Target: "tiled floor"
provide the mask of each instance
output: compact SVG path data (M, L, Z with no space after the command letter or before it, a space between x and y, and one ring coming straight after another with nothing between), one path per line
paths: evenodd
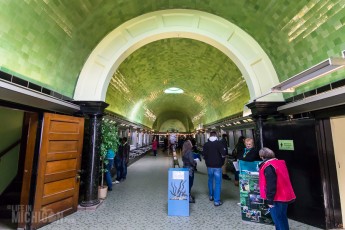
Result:
M196 203L190 205L190 217L167 216L167 207L168 168L171 167L172 159L161 153L156 158L150 154L137 161L128 168L128 172L127 181L113 186L113 191L109 192L108 196L101 206L95 211L79 211L59 221L53 223L41 228L45 230L56 229L104 229L153 230L172 229L176 230L185 229L191 230L236 229L246 230L263 229L273 230L275 227L266 225L247 222L241 220L240 209L237 205L239 198L238 188L233 185L232 181L223 181L222 188L222 199L224 202L223 206L216 207L208 200L207 189L207 180L206 169L204 161L198 164L198 171L195 175L194 185L191 193L195 195ZM290 228L295 230L318 229L289 219ZM181 158L180 165L182 165Z

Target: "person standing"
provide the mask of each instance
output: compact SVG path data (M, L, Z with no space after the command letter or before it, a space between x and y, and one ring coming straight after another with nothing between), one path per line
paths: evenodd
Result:
M222 165L224 164L224 160L226 156L226 151L222 143L218 141L217 134L214 130L210 133L210 137L203 147L203 155L206 163L208 174L209 201L214 201L214 206L219 206L223 204L220 198L221 194L222 174Z
M232 154L236 162L238 159L238 157L239 153L243 152L246 146L245 145L245 139L247 139L243 136L240 136L236 145L235 146L234 150L233 150ZM235 174L234 185L237 186L239 186L239 171L237 170L236 169Z
M183 167L189 169L189 203L195 203L195 199L191 194L191 189L193 185L194 179L194 169L196 165L196 163L194 159L192 148L193 148L192 144L190 140L186 140L183 144L182 149L182 155Z
M254 142L252 138L246 138L245 141L245 147L242 151L238 153L238 160L246 161L250 162L257 161L261 161L261 159L259 156L258 150L254 147Z
M129 161L130 147L128 143L127 142L127 137L123 137L122 141L123 143L123 153L122 166L123 170L122 174L122 178L121 178L123 181L126 180L127 173L127 169Z
M106 182L108 187L108 191L112 191L112 185L111 170L113 167L115 154L114 150L110 149L109 149L106 156L108 163L106 166L107 171L105 172Z
M158 141L156 136L153 136L152 145L152 150L155 157L157 155Z
M119 138L119 144L117 154L115 156L115 163L116 171L117 175L115 183L118 184L120 183L122 176L123 172L123 168L122 164L123 160L123 151L122 138Z
M163 152L165 152L168 148L169 144L168 141L169 143L168 139L168 135L167 134L164 138L163 143L164 141L164 147Z
M292 187L285 161L276 159L274 153L271 149L264 147L259 152L260 157L263 161L259 167L259 176L260 196L267 201L273 221L277 230L288 230L289 228L287 213L288 204L294 201L296 198L294 191Z
M222 179L227 180L231 180L231 178L227 175L227 171L226 167L227 169L228 157L228 149L227 134L223 133L225 134L222 134L222 139L220 140L224 147L226 151L226 157L224 161L224 163L222 167Z

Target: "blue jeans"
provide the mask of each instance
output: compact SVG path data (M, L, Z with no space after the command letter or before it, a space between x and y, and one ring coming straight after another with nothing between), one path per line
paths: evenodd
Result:
M235 175L234 173L235 177L235 181L239 181L239 171L235 171Z
M127 172L127 168L126 159L118 159L117 162L117 175L116 180L119 181L122 179L126 179Z
M208 180L209 196L214 198L214 203L217 204L220 202L221 187L222 179L222 168L212 168L208 167L207 169L208 173Z
M122 159L122 179L126 179L127 172L127 168L126 159Z
M284 202L275 202L273 203L274 207L270 208L270 210L271 216L275 225L276 230L288 230L289 228L287 213L288 203Z
M191 195L191 189L193 185L194 179L194 168L192 167L187 166L184 168L188 168L189 170L189 195Z
M107 171L105 172L106 180L106 181L108 188L109 189L111 190L112 189L112 185L111 170L113 166L114 160L115 159L107 159L108 161L108 163L106 167L107 167Z
M123 169L122 164L122 160L118 158L115 158L115 164L117 175L116 180L119 181L121 180L122 176Z
M154 156L158 155L157 154L157 150L153 150Z

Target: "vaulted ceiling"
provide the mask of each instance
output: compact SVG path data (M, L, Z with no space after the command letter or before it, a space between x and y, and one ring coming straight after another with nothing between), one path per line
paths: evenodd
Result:
M106 102L110 104L109 109L118 113L127 109L126 113L131 114L132 106L140 103L138 110L141 115L145 117L153 123L157 121L155 127L159 128L164 121L174 118L183 121L186 127L193 129L193 122L199 122L201 116L204 123L211 122L242 111L244 104L248 102L249 98L248 88L240 72L234 63L225 55L217 49L207 44L191 39L174 38L161 40L151 43L139 49L127 58L120 66L111 81L108 89ZM163 91L173 86L181 89L185 92L181 94L167 94Z
M339 56L339 52L345 49L345 2L338 0L305 0L283 1L266 0L254 1L222 0L60 0L53 1L39 0L33 1L5 0L0 2L0 69L15 74L20 77L58 92L69 97L73 97L80 72L93 49L107 34L127 21L146 13L168 9L190 9L207 12L218 16L236 25L253 37L266 53L271 60L280 82L330 56ZM200 123L206 124L241 112L249 97L248 88L241 73L232 60L217 49L200 41L182 38L156 40L140 48L127 57L115 72L107 91L106 102L110 104L109 111L126 117L130 120L158 129L169 120L182 122L187 130L192 129ZM344 78L344 71L318 82L310 84L296 93L302 92L328 82ZM163 91L170 87L177 87L184 90L183 94L164 94Z

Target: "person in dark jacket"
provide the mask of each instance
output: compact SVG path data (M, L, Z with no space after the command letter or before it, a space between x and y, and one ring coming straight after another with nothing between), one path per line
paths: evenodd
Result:
M287 167L284 160L279 160L275 158L274 152L270 149L265 147L260 150L259 154L263 161L259 167L259 176L260 196L267 201L273 221L277 230L288 230L289 228L287 213L288 204L294 201L296 197L291 184Z
M212 131L210 134L210 137L203 147L203 155L206 163L208 174L209 201L214 201L214 206L219 206L223 204L220 198L221 191L222 175L222 165L224 164L224 160L226 156L226 151L222 143L218 140L216 132Z
M234 151L233 149L232 155L237 162L238 159L238 154L244 151L245 147L245 139L247 139L243 136L240 136L236 145L235 146ZM235 186L239 186L239 172L237 169L235 172L235 177L234 184Z
M115 156L115 161L116 173L117 175L115 183L118 184L119 184L122 177L123 171L123 163L122 165L123 159L123 151L122 138L119 138L119 144L116 155Z
M246 138L245 141L245 147L242 151L238 153L238 160L246 161L250 162L257 161L261 161L261 159L259 156L258 150L254 148L254 142L252 138Z
M125 137L124 136L122 140L123 144L123 169L122 180L126 180L127 173L127 169L129 161L130 147L128 143L127 142L127 138Z
M189 169L189 203L195 203L195 199L191 194L191 189L193 185L194 179L194 169L196 165L196 163L194 159L192 148L193 147L191 142L190 140L186 140L183 144L182 149L182 155L183 167Z
M227 174L227 169L226 171L228 160L228 143L227 138L228 138L227 134L223 133L225 134L222 134L222 139L220 140L222 143L226 151L226 156L227 156L224 161L224 163L222 167L222 179L227 180L231 180L231 179Z
M118 158L117 177L115 183L117 184L121 182L119 181L123 181L126 179L127 173L127 169L129 161L129 157L130 147L128 143L127 142L127 138L125 137L123 137L121 143L118 148Z

